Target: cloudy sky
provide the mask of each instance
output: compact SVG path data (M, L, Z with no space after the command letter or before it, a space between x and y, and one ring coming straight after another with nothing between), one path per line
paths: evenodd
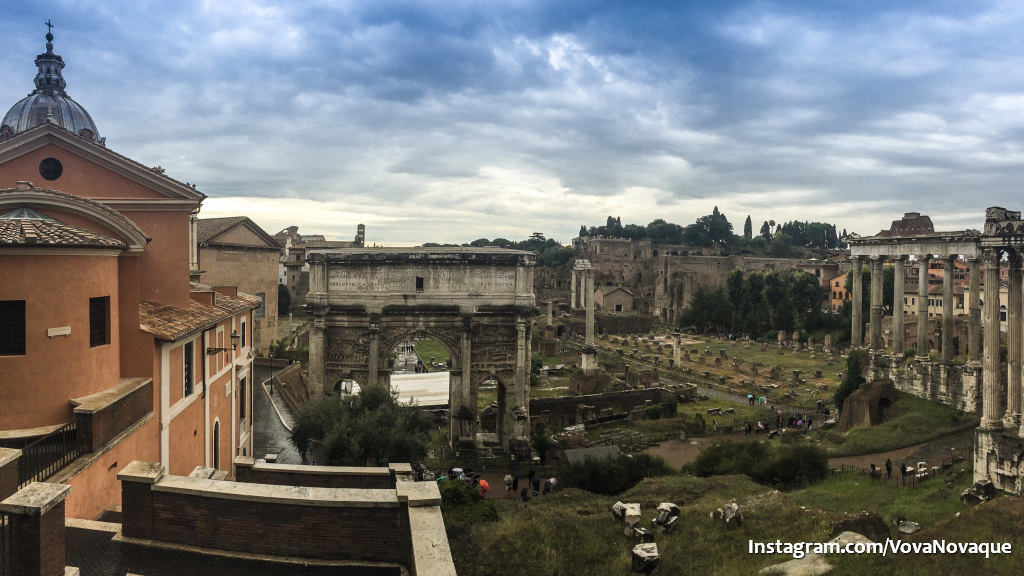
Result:
M874 233L907 210L929 213L939 229L981 227L985 206L1021 207L1024 161L1024 3L941 1L682 2L514 0L233 2L39 0L16 7L4 4L5 48L0 64L0 101L12 104L32 89L33 57L43 50L46 18L54 21L55 51L65 58L69 94L89 110L111 149L197 185L207 196L203 216L247 214L271 233L294 223L302 231L344 240L363 221L369 241L388 244L469 241L479 237L521 239L536 231L568 243L582 224L600 225L609 214L640 225L659 217L685 226L717 205L741 231L743 220L822 220L859 233Z

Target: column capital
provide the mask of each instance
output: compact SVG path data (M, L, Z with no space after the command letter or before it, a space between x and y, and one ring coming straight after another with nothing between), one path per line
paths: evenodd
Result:
M1001 253L1001 249L997 248L983 248L981 252L983 261L986 265L994 263L998 265L999 258Z

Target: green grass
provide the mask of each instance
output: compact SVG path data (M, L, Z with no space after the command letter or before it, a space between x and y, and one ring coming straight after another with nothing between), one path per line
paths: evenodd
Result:
M873 484L864 475L846 472L834 475L812 487L790 492L776 492L740 476L697 478L679 474L645 480L620 496L602 496L575 489L567 489L531 500L527 507L515 507L507 500L497 501L498 521L462 521L445 517L456 568L461 576L539 574L614 576L630 573L630 548L634 543L611 518L610 507L617 500L642 504L642 525L648 527L659 502L674 502L682 508L678 529L672 533L655 535L662 561L655 574L751 575L766 566L791 559L783 555L748 555L748 541L823 542L834 536L833 522L844 512L873 511L887 520L900 516L919 522L923 530L903 540L929 541L933 538L974 542L1015 542L1015 555L986 559L973 556L831 556L827 559L838 568L829 574L977 574L983 569L988 576L1019 574L1024 568L1024 556L1018 549L1024 542L1024 501L1008 495L973 509L959 503L956 496L970 481L970 471L956 475L953 489L936 479L914 490ZM735 499L740 505L745 519L742 525L731 529L709 520L707 513Z
M692 374L687 375L679 368L667 369L668 361L672 356L671 349L667 350L642 343L635 337L628 337L626 345L622 343L622 336L601 336L595 342L606 352L616 354L615 349L622 349L625 353L622 359L634 364L641 355L661 357L660 368L671 380L692 380L706 369L715 376L726 375L732 379L724 388L738 394L762 393L761 385L776 384L777 388L769 388L767 394L774 402L811 406L818 400L831 401L831 397L840 382L837 374L845 370L845 360L836 354L831 361L824 353L816 353L812 360L806 351L794 356L790 349L779 355L773 343L763 353L757 343L748 343L728 341L705 337L686 336L699 342L684 345L684 349L703 352L707 346L713 354L703 365L697 362L697 356L691 354L692 362L681 361L681 366L692 369ZM721 367L714 367L714 358L723 348L729 358L737 357L743 361L741 371L737 372L728 360L723 360ZM793 370L800 370L806 385L797 387L792 384ZM772 366L780 366L782 370L781 379L772 381L767 377ZM747 390L739 384L739 380L754 380L758 386ZM756 377L752 374L750 365L756 362L764 364ZM634 347L638 348L637 358L628 356ZM822 378L812 377L817 370L822 370ZM723 387L714 382L715 387Z
M446 348L439 341L429 338L420 338L415 342L414 347L417 354L427 367L429 371L442 371L448 368L435 368L428 365L432 356L435 362L445 364L449 358L449 354Z
M830 456L851 456L889 451L926 442L944 436L976 427L979 422L978 416L963 413L953 408L898 392L898 399L893 403L888 420L876 426L854 428L845 433L831 430L814 433L813 438L820 441Z

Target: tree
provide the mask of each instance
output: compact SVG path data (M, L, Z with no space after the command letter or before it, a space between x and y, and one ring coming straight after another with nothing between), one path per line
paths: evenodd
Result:
M727 295L733 310L731 325L731 329L735 332L739 332L742 328L742 320L746 311L745 305L746 301L745 292L746 286L744 282L743 273L738 267L729 273L726 279Z
M771 241L772 237L771 229L768 221L764 221L760 229L759 235L766 241Z
M579 237L584 237L588 236L587 229L585 225L581 225L581 227L579 233Z
M804 271L793 271L790 287L790 294L794 312L795 327L801 329L807 328L808 318L820 309L822 294L821 287L817 278L813 275Z
M286 284L278 284L278 308L279 314L291 310L291 296Z
M323 463L332 465L379 466L394 462L417 462L425 456L431 419L416 405L399 403L397 397L384 386L363 386L359 394L339 397L331 397L307 404L300 412L290 440L301 454L304 462L314 453L323 459Z
M722 330L726 329L730 326L732 318L732 309L727 296L722 288L712 291L707 291L702 288L698 288L690 302L680 315L680 326L686 327L692 326L701 331Z
M752 224L751 217L749 214L746 219L744 224L743 235L746 240L752 240Z
M861 350L851 350L847 360L846 372L842 381L833 398L835 405L842 411L845 399L858 389L861 384L865 382L862 374L865 358L865 353Z

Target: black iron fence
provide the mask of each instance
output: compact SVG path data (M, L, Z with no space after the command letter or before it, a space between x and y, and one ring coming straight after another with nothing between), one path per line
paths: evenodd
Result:
M891 469L886 469L884 464L865 467L847 464L842 464L832 470L837 473L851 471L861 473L869 476L871 480L884 484L914 488L931 479L940 478L944 479L955 472L954 465L966 461L971 455L971 449L962 449L951 452L948 456L928 462L921 461L916 463L892 463Z
M76 442L76 429L74 424L67 424L21 448L22 452L19 464L19 486L23 487L33 481L42 481L67 465L80 455Z
M11 576L14 570L13 561L14 556L11 543L10 524L8 517L4 513L0 512L0 576Z

